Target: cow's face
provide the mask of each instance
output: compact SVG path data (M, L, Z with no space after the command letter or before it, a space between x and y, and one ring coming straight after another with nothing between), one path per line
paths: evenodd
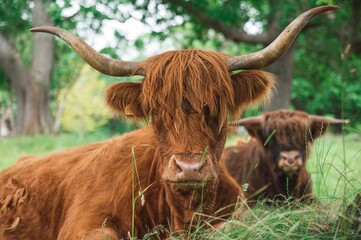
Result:
M305 165L308 153L305 145L297 144L288 144L287 146L278 144L278 145L274 143L277 141L270 141L269 146L265 148L267 156L274 162L274 166L278 171L283 173L290 177L296 176L299 172Z
M308 156L310 147L313 141L314 140L326 132L328 125L326 119L322 121L316 121L306 113L301 111L278 110L273 112L267 112L253 121L249 121L244 125L250 135L256 138L264 147L266 154L273 159L276 168L281 171L290 176L297 174L304 165Z
M157 138L161 156L163 181L174 186L178 189L184 189L198 187L217 182L219 169L219 160L223 151L226 138L227 120L229 115L233 116L238 115L243 107L255 102L265 100L268 96L273 84L272 76L262 71L249 71L232 75L227 68L225 55L198 50L184 50L168 52L151 58L146 62L146 70L150 69L141 83L117 83L109 88L106 95L107 102L112 109L131 115L136 118L145 119L151 119L154 130Z
M207 106L204 106L201 112L197 112L185 101L185 105L181 111L183 116L178 116L178 121L171 116L165 116L167 114L153 115L153 126L156 131L163 162L163 169L162 176L164 181L168 183L174 184L182 188L190 186L202 187L205 183L217 181L218 171L218 161L223 150L226 137L226 123L220 122L219 116L211 114ZM167 121L171 124L170 128L164 127Z

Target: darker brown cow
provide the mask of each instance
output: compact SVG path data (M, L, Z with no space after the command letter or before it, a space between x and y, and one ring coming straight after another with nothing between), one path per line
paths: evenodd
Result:
M165 233L161 238L187 230L203 219L216 226L232 213L238 198L243 196L241 189L228 173L220 160L225 144L228 115L238 116L243 107L267 99L273 84L272 75L261 71L248 71L232 74L232 70L260 68L270 64L283 54L302 28L312 16L337 7L327 6L309 10L300 16L268 47L258 52L242 56L231 57L223 54L197 50L171 51L154 56L140 63L109 59L101 55L84 42L65 30L50 26L33 28L32 32L46 32L56 35L65 41L91 66L103 73L114 76L143 75L144 79L140 83L122 82L113 85L106 91L106 102L115 113L128 115L138 120L152 121L149 126L107 141L76 148L42 157L29 157L23 159L0 173L0 239L99 239L106 236L115 238L144 237L146 233L159 226L164 226L170 233Z
M331 119L319 116L309 115L307 113L300 111L278 110L273 112L267 112L260 116L243 119L230 124L236 126L244 126L252 138L246 142L239 142L234 146L225 148L224 152L227 169L240 185L248 186L246 194L249 200L261 199L276 200L284 200L290 197L302 200L313 199L312 193L310 177L306 169L306 162L309 155L312 142L317 138L325 133L330 124L336 124L347 123L347 120Z

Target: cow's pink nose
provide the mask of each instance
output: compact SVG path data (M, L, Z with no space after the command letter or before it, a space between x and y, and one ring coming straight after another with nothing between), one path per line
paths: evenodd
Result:
M178 172L183 172L183 174L191 174L195 172L200 172L200 171L204 165L205 164L205 160L200 161L192 163L190 163L175 159L175 164L176 164L178 168Z
M292 164L296 162L296 159L294 158L289 157L291 158L287 158L287 162L290 164Z
M191 155L185 154L177 154L172 157L170 164L174 174L176 181L183 182L201 182L205 179L208 174L209 166L211 164L207 164L209 161L207 157L203 158L198 154Z

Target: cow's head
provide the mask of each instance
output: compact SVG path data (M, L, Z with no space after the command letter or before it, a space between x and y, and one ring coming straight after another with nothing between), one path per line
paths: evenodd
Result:
M244 126L250 135L258 140L260 144L264 145L265 152L271 156L275 163L278 169L289 175L296 174L305 163L309 153L309 147L314 140L324 134L330 124L337 124L348 123L348 120L338 119L332 119L321 116L311 115L301 111L279 110L278 111L266 112L262 115L254 117L245 118L231 123L234 126Z
M244 107L267 99L273 84L273 80L270 74L260 71L249 71L237 73L231 73L235 70L248 70L260 68L269 65L283 55L301 30L311 17L323 12L337 8L332 6L325 6L309 10L301 15L286 28L274 42L261 51L241 56L232 56L200 50L186 50L165 52L139 63L110 59L101 55L84 42L65 30L50 26L33 28L33 32L46 32L56 35L66 42L87 62L96 69L105 74L116 76L143 75L144 79L138 83L124 82L114 84L107 90L106 97L107 104L116 112L127 115L137 119L150 120L158 140L158 145L163 163L162 175L164 182L174 186L179 189L184 189L197 187L207 183L216 183L218 178L218 162L224 147L228 116L238 116Z

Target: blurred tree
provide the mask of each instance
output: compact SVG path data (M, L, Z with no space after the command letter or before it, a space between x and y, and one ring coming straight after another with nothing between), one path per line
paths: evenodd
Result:
M307 32L305 37L300 39L300 47L295 56L295 76L293 84L292 102L295 108L318 114L324 114L326 113L338 118L345 117L350 119L352 125L357 126L361 121L361 57L361 1L357 0L350 0L346 1L334 1L340 8L338 12L334 13L331 17L336 20L331 23L327 23L323 29L318 29L317 33L312 30Z
M51 132L51 116L49 106L49 95L50 79L53 67L54 43L54 39L50 36L35 34L32 36L33 48L33 53L31 67L28 68L18 52L13 41L14 36L30 26L29 19L31 18L34 25L54 25L46 10L49 5L49 1L34 0L32 9L28 11L24 11L29 3L25 1L9 1L5 0L0 3L0 15L2 16L0 28L0 64L10 81L16 96L17 110L17 115L16 130L21 133L28 133ZM22 19L22 21L17 20Z
M0 69L5 73L6 77L1 79L1 81L9 80L12 91L15 95L16 109L15 120L15 131L20 134L49 133L53 131L53 118L49 107L50 99L51 79L53 75L54 65L54 59L58 60L68 53L70 48L59 48L55 54L55 41L53 36L41 33L34 33L30 35L28 31L32 26L47 25L54 25L69 29L74 29L82 21L88 21L87 28L92 31L99 32L101 28L103 20L117 17L117 5L110 0L104 0L97 2L90 2L81 0L77 1L66 0L62 1L50 0L2 0L0 4ZM71 65L67 67L67 71L79 71ZM63 12L71 12L71 14L66 14Z

